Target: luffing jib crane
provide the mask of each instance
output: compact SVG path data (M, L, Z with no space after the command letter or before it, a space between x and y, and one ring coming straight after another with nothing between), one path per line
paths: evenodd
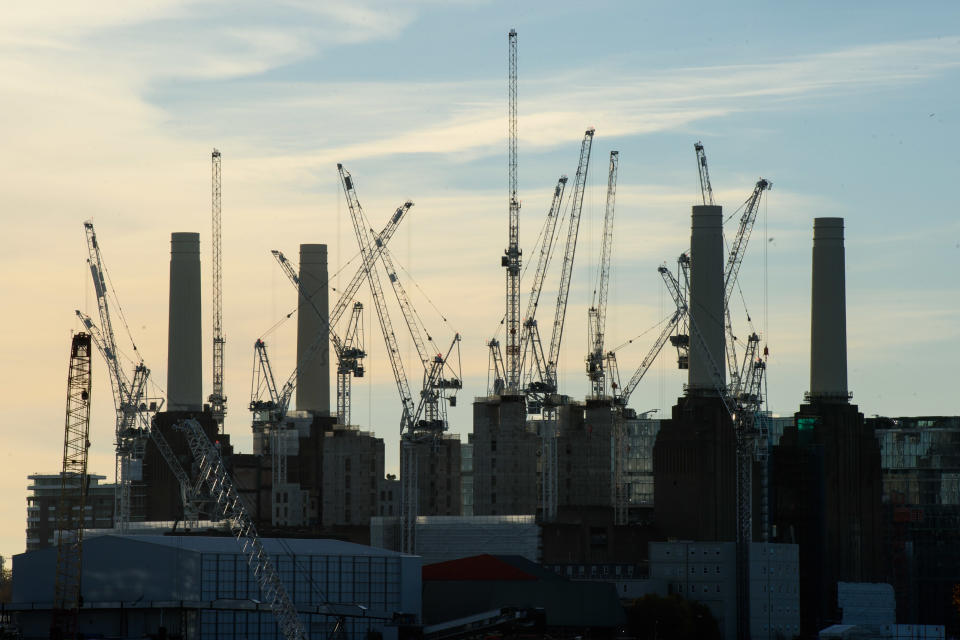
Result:
M712 187L710 181L705 151L702 143L698 141L694 146L697 158L698 168L703 204L713 206L714 202Z
M414 547L414 536L417 493L415 455L403 455L403 446L410 447L411 438L415 438L417 433L416 405L413 400L404 366L400 357L398 341L391 320L380 280L379 273L374 264L368 264L365 259L366 274L388 356L402 406L400 423L401 433L401 549L405 551ZM352 176L343 168L342 164L338 164L338 170L357 240L362 254L365 258L374 251L364 227L362 211L354 186Z
M557 386L557 370L573 268L587 175L595 128L589 128L584 135L570 205L569 226L562 266L560 284L549 351L547 356L548 382L555 393Z
M445 401L452 401L453 396L462 386L460 374L444 377L452 350L459 345L460 337L457 333L446 353L431 354L426 345L434 341L425 329L400 280L392 258L386 250L379 255L423 366L423 382L419 402L414 406L396 338L380 282L379 273L375 266L368 269L367 276L403 408L401 423L401 547L405 552L413 552L415 548L414 536L419 492L416 444L423 442L436 442L447 428ZM376 241L368 230L369 224L357 197L353 178L340 163L338 167L359 248L364 255L370 254Z
M531 395L531 385L534 380L544 381L546 373L546 357L543 352L536 317L543 286L555 245L554 240L558 221L560 217L564 191L568 180L567 175L562 175L555 187L541 235L542 244L523 322L522 359L521 366L523 390L527 395L527 413L538 414L542 408L542 401L538 401L536 395Z
M591 395L595 398L601 398L606 394L607 379L605 368L604 339L608 293L609 287L610 261L612 252L616 186L619 161L619 151L611 151L610 156L601 255L601 260L598 286L594 293L594 303L588 311L588 343L590 347L586 360L586 371L591 384Z
M100 248L92 223L84 222L89 252L88 263L94 284L103 330L98 327L90 317L77 309L76 313L107 365L117 416L116 439L117 461L117 480L115 526L119 531L126 531L130 520L130 504L133 462L143 460L147 438L153 441L179 484L185 521L196 522L204 502L203 497L195 491L189 479L164 437L151 419L151 415L160 409L162 402L146 398L146 387L150 372L141 358L134 366L133 378L129 378L120 363L107 296L107 286Z

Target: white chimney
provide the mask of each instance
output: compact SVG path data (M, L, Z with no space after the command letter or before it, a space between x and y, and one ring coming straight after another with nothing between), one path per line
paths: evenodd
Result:
M845 300L845 275L844 218L815 218L812 258L811 352L810 381L809 398L848 402Z
M724 253L722 227L722 207L710 205L697 205L692 207L692 219L690 265L690 345L688 391L694 395L714 395L726 386L724 307Z
M322 346L318 354L309 362L300 367L297 380L296 408L324 415L330 414L330 392L329 333L309 302L300 295L298 307L297 355L299 364L302 356L316 339L321 336ZM303 289L309 293L313 302L328 321L329 317L328 288L327 246L323 244L300 244L300 268L299 275Z

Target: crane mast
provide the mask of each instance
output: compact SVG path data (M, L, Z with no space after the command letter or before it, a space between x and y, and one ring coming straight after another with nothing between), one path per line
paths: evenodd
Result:
M521 251L519 247L519 221L520 205L517 193L517 32L512 28L508 35L509 54L508 67L508 163L509 185L509 231L508 246L502 258L502 264L506 269L506 343L505 348L506 388L508 393L515 394L519 392L520 364L520 283Z
M594 292L594 303L588 311L588 327L590 351L587 356L587 372L591 385L591 390L593 398L602 398L606 390L606 378L604 366L605 358L603 348L609 283L610 263L613 240L613 225L619 156L618 151L611 151L610 156L601 255L601 264L598 287Z
M214 148L211 155L212 173L212 269L213 324L212 392L208 399L212 415L222 434L224 430L224 417L226 413L226 398L224 394L224 355L225 341L222 328L222 266L221 243L221 153Z
M62 638L75 638L77 633L78 612L81 602L82 541L85 524L85 505L87 494L87 470L91 397L91 374L92 370L91 335L86 333L77 333L72 338L68 379L60 494L57 512L57 561L51 629L58 629Z

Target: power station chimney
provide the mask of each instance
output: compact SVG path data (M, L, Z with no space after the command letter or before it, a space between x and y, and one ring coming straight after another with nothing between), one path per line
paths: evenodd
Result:
M202 352L200 238L199 233L191 232L173 232L171 236L171 248L169 300L167 402L170 411L202 411Z
M328 416L330 412L330 376L328 331L308 301L300 295L298 305L297 362L319 336L322 340L322 346L318 354L309 362L304 364L298 371L296 408ZM329 316L328 293L327 245L323 244L300 244L300 267L299 276L304 290L309 291L313 302L328 321Z
M847 379L846 323L845 310L845 262L843 218L815 218L812 258L811 364L809 398L813 399L847 403L849 399Z
M690 344L688 393L692 395L714 395L726 386L724 307L724 254L722 228L722 207L711 205L694 205L692 209L690 296L689 312L690 316Z

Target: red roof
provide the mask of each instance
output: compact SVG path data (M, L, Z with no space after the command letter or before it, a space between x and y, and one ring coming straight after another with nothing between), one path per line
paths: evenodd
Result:
M536 581L538 577L492 555L483 554L475 556L427 565L422 568L422 580L427 581Z

